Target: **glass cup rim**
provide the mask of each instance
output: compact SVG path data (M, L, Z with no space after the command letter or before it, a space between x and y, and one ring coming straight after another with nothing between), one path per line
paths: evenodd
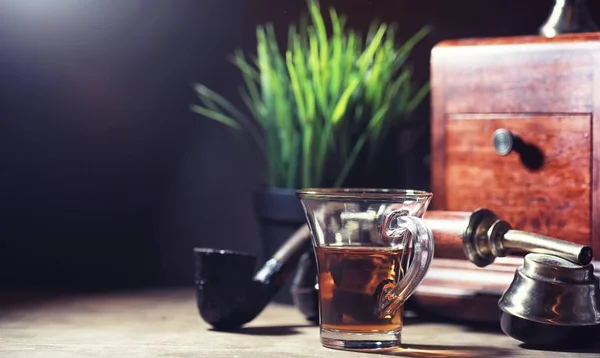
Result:
M429 199L434 195L431 193L423 190L403 189L369 188L305 188L296 190L296 195L301 199L360 199L364 200L375 199L422 199Z

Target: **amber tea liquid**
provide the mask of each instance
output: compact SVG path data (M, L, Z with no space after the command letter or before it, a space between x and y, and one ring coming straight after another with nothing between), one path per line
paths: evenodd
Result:
M401 328L402 322L403 306L392 315L380 317L377 311L379 297L383 287L391 287L403 277L409 260L409 250L375 247L316 247L316 255L318 260L321 321L321 325L323 329L353 332L385 332Z

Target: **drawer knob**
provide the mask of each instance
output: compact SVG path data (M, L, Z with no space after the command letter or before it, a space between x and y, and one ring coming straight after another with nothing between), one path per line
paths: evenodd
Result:
M504 156L509 154L514 148L515 140L515 136L506 129L501 128L494 131L493 144L496 152L500 155Z
M542 150L538 147L536 145L524 142L520 137L501 127L494 132L493 143L496 153L500 155L505 156L514 151L519 157L524 166L531 170L538 170L542 168L545 160Z

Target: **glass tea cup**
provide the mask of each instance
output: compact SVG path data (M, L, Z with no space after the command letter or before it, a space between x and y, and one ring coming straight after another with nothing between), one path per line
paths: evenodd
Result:
M318 268L320 339L324 347L365 350L398 347L401 343L404 303L411 296L427 272L434 254L434 242L432 233L421 220L433 196L426 191L375 189L303 189L296 192L303 206L310 231Z

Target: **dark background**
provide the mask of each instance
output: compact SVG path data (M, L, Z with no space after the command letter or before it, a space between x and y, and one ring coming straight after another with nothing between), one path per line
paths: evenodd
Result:
M236 139L223 126L190 113L187 106L196 100L189 84L199 81L228 97L234 97L240 80L237 70L225 60L236 48L252 51L255 44L255 26L271 20L285 37L288 25L306 8L304 0L125 0L113 1L61 0L0 0L0 290L72 290L117 289L165 285L189 285L192 281L192 246L210 246L261 253L257 222L252 210L252 192L263 180L256 166L260 157L253 147ZM418 0L322 0L322 6L335 5L338 11L349 15L349 25L364 30L373 18L399 23L399 32L404 39L426 24L434 25L433 32L417 48L412 59L418 82L429 78L429 52L442 39L533 34L545 20L554 2L550 0ZM398 187L429 188L429 174L425 159L429 149L427 132L408 161L392 152L390 159L402 169L385 174L378 184ZM427 100L416 114L428 125L429 107ZM589 7L596 21L600 21L600 1L591 1Z

